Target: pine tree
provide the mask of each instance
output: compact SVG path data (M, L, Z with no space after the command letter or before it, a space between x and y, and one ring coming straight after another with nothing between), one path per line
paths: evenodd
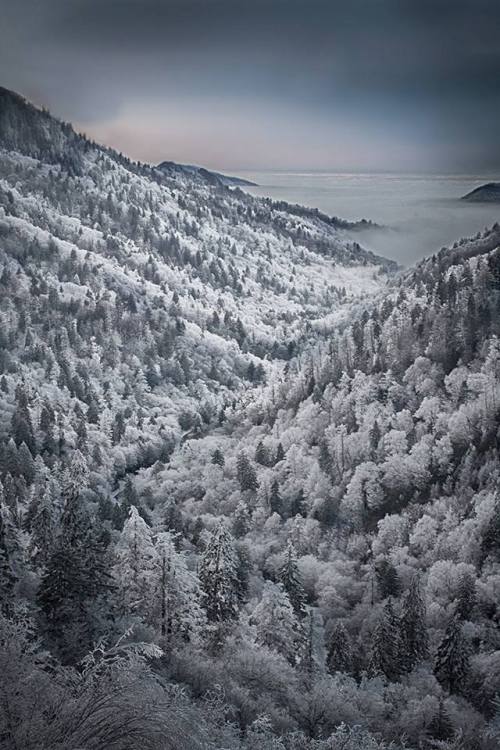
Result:
M56 531L56 522L54 502L53 486L48 482L41 499L37 505L31 525L30 555L35 567L44 566L47 562L53 547Z
M333 463L331 455L326 440L322 439L319 446L318 462L321 469L329 478L332 478L334 472L333 467Z
M232 530L235 537L237 538L245 536L248 532L250 528L250 516L247 504L241 499L235 510L232 525Z
M281 442L279 442L277 447L275 459L275 464L279 463L285 459L285 452L283 446Z
M13 477L19 476L22 472L22 466L19 458L18 449L14 440L10 438L4 450L3 464L4 472L5 474L9 474Z
M381 431L377 420L375 420L372 427L369 432L370 450L370 458L372 461L376 459L377 454L377 450L380 442L381 436Z
M269 450L262 441L259 441L256 448L255 455L255 461L263 466L270 466L272 462L271 461L271 456Z
M481 557L483 562L489 554L493 553L498 559L500 556L500 497L497 497L493 510L493 512L484 532L481 544Z
M331 674L335 674L337 672L350 673L352 669L352 650L350 640L347 632L343 623L339 621L335 625L332 630L329 639L329 644L326 663L328 669Z
M256 635L258 643L278 652L282 655L293 665L299 660L303 646L304 636L288 596L281 585L274 584L268 581L265 585L262 597L252 613L250 621L256 628Z
M404 672L404 663L402 646L398 624L390 599L384 606L381 618L373 633L369 672L374 675L384 675L391 681L395 680Z
M455 613L450 620L436 654L434 666L434 674L443 687L451 693L459 693L464 688L469 675L469 649L462 632L462 628L459 614Z
M121 509L124 519L128 517L132 506L138 508L140 503L137 491L134 484L128 475L124 485L121 503Z
M439 701L438 711L430 723L427 732L429 737L440 742L446 742L454 737L454 728L444 704L442 697Z
M401 624L401 637L404 651L405 667L410 672L417 664L428 656L428 638L426 624L426 610L420 587L419 577L415 575L411 582L408 590L405 595L402 605Z
M0 611L8 616L10 614L13 601L13 593L16 580L11 559L11 552L7 537L8 531L8 525L6 521L9 511L3 503L0 494Z
M212 454L211 461L212 464L222 467L224 466L225 462L224 456L220 448L216 448L213 452Z
M242 451L237 458L237 476L240 486L242 492L247 491L254 492L258 489L259 485L255 471L245 454Z
M391 596L396 597L399 595L401 588L401 583L396 568L390 560L384 559L376 565L375 571L377 582L382 600Z
M29 449L32 456L36 454L36 445L28 403L28 397L26 392L23 387L16 388L16 409L12 415L11 424L11 433L17 446L19 446L24 442Z
M304 618L307 612L306 603L306 596L297 562L295 550L293 543L289 540L284 556L284 560L278 574L278 578L289 598L295 613L298 618Z
M35 464L33 457L28 447L25 442L22 442L18 450L18 456L23 477L28 485L32 484L36 476Z
M222 522L211 535L201 559L199 569L199 575L202 592L202 603L210 623L224 623L237 617L238 611L238 578L237 574L238 562L233 539L231 535Z
M298 515L303 517L307 517L307 510L306 501L303 489L301 488L292 500L290 507L290 514L292 518Z
M283 510L282 505L282 499L280 495L279 488L279 484L276 478L272 483L271 487L271 491L269 501L271 512L281 514Z
M159 628L162 636L165 640L167 649L171 649L179 639L185 641L189 640L200 629L203 619L200 603L201 592L198 579L188 568L184 554L176 550L174 536L168 532L162 532L157 535L154 545L156 554L153 561L152 572L152 599L154 603L152 609L152 620Z
M305 632L302 639L301 648L298 654L300 661L300 668L306 675L306 684L310 685L313 673L317 671L318 664L315 657L315 624L314 609L310 607L308 614L307 621L305 624Z
M156 553L154 548L152 530L140 515L136 507L131 505L128 517L125 522L116 547L117 562L113 569L113 573L118 586L119 605L121 610L127 614L139 613L147 615L147 609L151 602L153 584L152 579Z
M461 576L459 582L456 610L461 619L470 619L476 604L476 589L474 577L471 574L467 573Z
M64 507L56 542L47 562L37 596L37 601L42 614L45 633L49 641L58 653L63 662L68 663L87 651L96 635L97 621L103 616L104 604L104 594L108 591L110 582L102 543L94 530L90 516L80 496L80 492L85 486L87 471L83 456L77 450L65 474L62 494Z
M248 550L245 544L240 543L236 545L237 565L237 596L239 603L244 603L247 597L249 585L249 576L252 565Z

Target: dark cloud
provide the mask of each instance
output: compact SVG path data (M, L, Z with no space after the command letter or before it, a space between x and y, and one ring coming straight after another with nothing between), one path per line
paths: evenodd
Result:
M57 114L84 124L93 134L108 134L139 156L203 159L203 151L222 154L227 165L265 166L277 150L276 166L353 167L404 168L479 169L500 167L500 147L496 133L500 109L500 3L485 0L278 0L19 0L6 9L0 31L0 61L3 83L48 104ZM226 136L231 133L226 151L212 142ZM186 115L194 117L197 127L186 132ZM123 119L133 115L135 137ZM340 165L337 158L343 143L346 162ZM253 121L257 139L252 147L250 133ZM293 134L290 119L297 125Z

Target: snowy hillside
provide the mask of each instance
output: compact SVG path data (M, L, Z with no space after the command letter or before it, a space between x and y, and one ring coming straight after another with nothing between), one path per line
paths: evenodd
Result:
M202 750L495 750L499 739L500 645L500 427L500 231L498 224L472 240L462 240L405 272L360 247L362 227L298 206L252 197L203 170L141 165L87 139L11 92L0 88L0 674L0 744L11 749Z
M77 136L72 130L8 92L2 91L0 117L0 217L3 246L2 269L7 292L14 280L17 293L29 307L34 288L39 325L32 330L32 349L51 349L56 329L63 337L73 329L80 343L67 352L72 368L87 367L90 349L94 364L94 377L84 376L87 407L92 399L103 421L116 419L116 404L103 408L105 383L109 377L121 394L131 438L122 440L117 460L130 443L137 447L137 434L148 445L158 446L164 429L179 433L178 413L202 401L209 424L237 390L264 379L274 360L286 360L308 336L311 326L355 296L381 288L395 265L373 257L342 233L312 217L297 218L243 193L183 172L167 177L157 170L130 162ZM39 397L54 399L54 392L47 380L33 381L32 361L28 354L15 377L26 376ZM57 397L60 409L67 414L79 401L71 382ZM15 295L4 295L5 330L17 325L12 307ZM143 407L158 420L156 429L143 431L137 424ZM50 333L42 329L48 311L51 317ZM53 366L53 379L57 381L60 363Z

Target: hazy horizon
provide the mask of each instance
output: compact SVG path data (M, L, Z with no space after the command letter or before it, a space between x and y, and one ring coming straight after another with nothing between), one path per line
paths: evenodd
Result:
M361 245L404 266L409 266L423 257L430 255L464 237L471 237L500 220L500 210L497 204L464 202L461 197L489 179L487 175L451 175L378 173L300 172L256 171L240 171L240 176L256 182L258 186L244 189L253 194L316 208L329 215L352 221L367 219L382 225L384 229L363 230L352 235Z
M0 65L2 84L49 108L56 115L75 124L93 138L128 154L134 159L153 163L163 160L200 164L225 171L259 168L375 172L492 172L500 167L500 144L496 133L500 110L500 49L497 36L500 6L490 0L444 0L440 3L355 0L348 4L335 0L211 0L106 0L21 0L4 6L0 37Z

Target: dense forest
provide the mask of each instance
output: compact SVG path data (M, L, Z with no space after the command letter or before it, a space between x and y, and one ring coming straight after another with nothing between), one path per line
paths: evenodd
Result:
M500 734L500 226L459 241L406 271L362 248L364 223L350 224L312 210L253 197L208 172L140 164L95 143L13 93L0 88L0 688L0 746L6 750L196 750L495 750Z

